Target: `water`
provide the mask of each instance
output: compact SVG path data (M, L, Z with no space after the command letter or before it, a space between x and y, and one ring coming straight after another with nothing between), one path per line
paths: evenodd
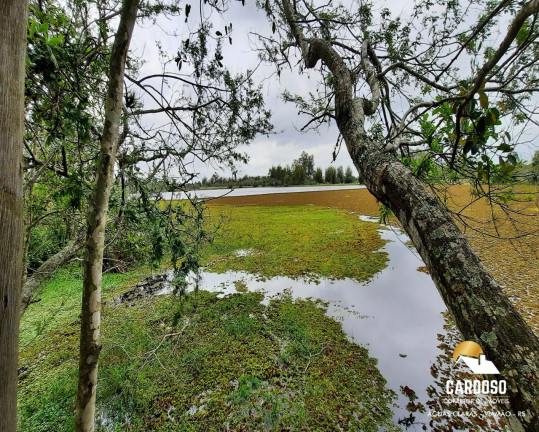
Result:
M199 198L215 198L225 196L240 196L261 195L281 193L315 192L320 191L344 190L353 189L363 189L367 186L361 185L339 185L335 186L301 186L279 187L255 187L231 189L219 189L197 190L187 192L192 196L195 196ZM168 200L173 198L178 199L182 199L186 197L184 192L165 192L161 195L163 199Z
M381 230L381 237L390 241L382 248L389 253L389 265L368 282L362 283L350 279L336 280L321 279L319 284L305 282L283 277L261 280L255 276L241 272L228 272L223 274L203 273L200 289L222 291L222 295L236 292L233 281L243 280L249 289L264 292L266 296L264 302L268 303L271 298L287 292L294 298L307 298L320 299L329 303L327 314L341 323L349 339L369 349L370 355L378 359L378 368L388 383L388 387L399 394L398 408L394 409L394 421L407 417L408 413L405 408L408 400L400 391L400 387L408 386L415 391L419 401L426 405L428 398L426 389L434 383L429 369L440 353L437 335L445 333L443 313L446 308L434 284L428 275L417 270L423 263L419 256L404 243L408 240L406 235L394 230ZM424 414L415 413L416 421L428 424L428 417Z
M200 290L217 291L223 296L237 292L234 282L243 281L250 290L266 293L263 303L268 303L272 297L288 294L297 299L320 299L328 303L327 314L341 323L349 339L369 349L370 355L378 359L378 368L388 383L388 387L399 394L398 405L394 410L395 422L409 415L405 408L409 400L400 392L400 386L408 386L416 392L419 401L425 405L428 399L426 388L435 384L429 370L440 354L437 335L445 333L443 313L446 308L431 278L416 268L424 265L417 253L406 245L408 237L398 229L382 229L379 234L388 241L382 250L388 251L389 265L365 284L350 279L338 280L320 279L318 283L291 279L287 277L264 278L243 272L228 272L221 274L202 272L199 284ZM427 414L415 413L416 421L429 425ZM164 284L157 294L166 294L172 291L171 284ZM409 430L421 430L417 424ZM374 221L366 217L360 218L367 221ZM237 251L243 255L249 251Z

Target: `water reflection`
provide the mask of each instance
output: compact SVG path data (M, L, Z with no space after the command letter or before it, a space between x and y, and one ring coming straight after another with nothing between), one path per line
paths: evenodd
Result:
M463 376L467 372L452 366L451 356L452 350L461 339L460 333L451 322L445 306L430 276L416 270L424 264L413 248L408 247L408 237L397 229L385 229L380 231L382 238L389 240L383 248L389 255L389 265L368 282L362 283L349 279L339 280L319 279L317 283L281 277L268 279L243 272L228 272L221 274L202 272L201 277L198 281L200 290L219 291L221 296L237 293L237 286L247 287L250 291L259 291L265 294L264 303L284 294L300 299L320 299L327 303L327 314L342 324L343 329L351 340L368 348L371 356L378 359L378 368L387 381L388 387L398 394L394 411L394 421L407 430L426 430L443 431L466 430L505 430L505 425L496 418L491 419L443 416L432 416L432 412L448 410L459 411L459 406L444 403L444 384L447 379ZM150 283L151 289L158 294L170 293L173 289L170 283L161 283L157 292L154 284ZM143 290L144 284L133 289ZM362 220L371 221L364 216Z
M351 279L337 280L321 279L316 283L281 277L267 279L243 272L228 272L221 274L203 272L199 289L211 291L220 291L222 296L237 292L234 282L243 281L250 291L264 291L266 304L272 298L286 293L295 298L307 298L320 299L328 303L327 314L342 323L343 329L351 340L368 348L371 356L377 358L379 369L386 379L389 387L399 394L394 416L396 421L409 415L406 406L410 399L399 391L401 386L414 389L420 401L425 405L428 398L427 389L433 382L429 369L439 353L437 346L437 335L444 332L444 320L442 316L445 306L428 274L416 270L424 263L406 244L407 236L396 230L386 229L380 231L381 237L390 241L383 248L389 255L388 267L364 284ZM416 421L427 422L426 414L416 413ZM163 289L162 293L170 292L171 286Z

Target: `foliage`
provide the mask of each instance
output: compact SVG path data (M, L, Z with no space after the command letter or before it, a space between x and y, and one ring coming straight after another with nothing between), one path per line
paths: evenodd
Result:
M273 23L272 37L260 36L259 52L264 59L275 66L278 74L285 67L293 68L300 59L299 30L308 45L316 38L327 43L336 58L340 58L351 75L354 94L360 103L373 103L376 108L365 116L365 138L392 157L399 159L419 178L430 185L469 182L478 193L511 214L497 185L513 185L531 178L520 171L519 153L527 143L526 129L536 123L537 109L536 99L539 68L534 47L539 35L535 15L531 11L538 5L501 1L490 2L418 1L400 15L390 8L377 8L374 1L365 1L356 7L330 2L314 9L310 1L293 2L293 23L286 19L282 1L259 3ZM284 100L295 104L305 123L303 131L325 127L336 119L335 100L336 82L327 65L317 59L313 67L319 72L317 91L296 95L285 90ZM339 150L342 137L338 137L335 151Z
M319 184L324 183L324 176L321 167L314 168L314 156L303 151L299 158L294 160L291 165L281 166L282 165L271 166L266 177L260 176L244 176L241 178L222 178L215 172L210 179L204 178L199 182L194 183L194 187L224 187L228 188L239 187L259 187L278 186ZM348 166L345 172L342 166L337 168L330 167L330 172L335 171L335 175L327 178L325 183L346 183L348 184L356 182L352 169Z
M232 167L246 157L235 149L251 141L257 133L268 133L272 128L260 89L253 81L250 73L234 75L228 71L221 53L221 41L213 39L210 23L200 22L200 31L189 35L178 54L185 70L147 78L139 75L142 61L129 57L123 115L123 126L118 155L118 174L111 196L104 265L105 271L124 271L134 263L144 261L157 265L165 255L178 258L180 251L187 255L180 266L195 262L193 240L206 234L189 224L204 213L191 205L187 213L179 215L181 208L158 208L159 194L162 190L181 192L196 175L186 163L191 157ZM25 179L25 208L27 261L31 271L83 230L90 192L96 172L96 156L101 136L104 99L115 14L110 12L116 5L109 2L70 2L60 5L39 1L30 4L26 93ZM143 4L139 19L155 18L156 14L179 15L185 11L173 2L159 5ZM146 117L161 112L171 121L156 135ZM162 62L170 68L170 54L161 50ZM156 99L151 92L158 87L163 92ZM171 80L187 84L180 87L169 84ZM148 106L152 98L158 106ZM160 78L162 85L154 85Z
M310 155L304 151L303 151L298 159L294 160L292 166L294 170L299 166L303 167L305 174L307 178L312 178L314 171L314 155Z
M338 182L337 171L334 166L330 166L326 168L324 175L325 183L336 183Z
M315 171L313 177L314 180L319 184L323 183L324 182L324 178L322 170L319 166Z

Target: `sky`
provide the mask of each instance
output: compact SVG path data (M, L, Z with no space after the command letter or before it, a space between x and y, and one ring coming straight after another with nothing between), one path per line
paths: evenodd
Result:
M279 79L274 73L275 69L272 65L260 64L254 49L256 38L252 33L271 34L271 26L264 12L256 7L253 0L246 0L243 7L241 1L230 1L228 9L222 16L213 12L210 18L214 25L213 30L223 30L224 26L233 23L232 44L223 43L224 65L232 72L243 72L256 67L254 78L262 83L266 107L271 110L274 133L269 136L259 136L248 146L243 146L239 150L247 154L249 159L249 164L238 166L240 175L266 175L271 166L291 164L303 151L314 155L315 166L327 167L332 163L336 166L353 166L344 144L335 162L332 162L334 148L338 135L338 130L334 123L319 130L303 133L298 130L305 124L305 118L300 118L294 105L283 101L281 95L285 90L305 95L310 91L316 92L317 71L299 72L299 67L292 70L283 70ZM176 52L188 31L194 32L199 21L198 2L194 2L187 24L182 17L159 18L157 25L150 22L139 23L136 27L131 45L131 51L145 60L139 76L162 72L156 45L157 40L168 52ZM194 161L194 168L200 172L200 179L204 176L209 177L216 172L221 176L228 176L230 172L218 166L207 165ZM379 1L380 7L388 4L394 16L406 14L413 2L409 0L401 0L397 2ZM534 144L525 148L521 157L530 160L537 145L537 139ZM528 138L535 138L537 134L534 130ZM151 120L154 124L160 120L156 117Z
M213 13L214 30L223 30L223 26L233 23L232 46L228 42L223 45L224 65L232 72L240 73L257 67L254 78L261 80L266 106L272 113L273 133L269 136L258 136L250 145L239 147L240 151L248 155L249 161L247 165L240 165L238 175L267 175L271 166L291 164L304 151L314 156L315 165L324 168L332 164L345 167L353 165L345 147L342 148L335 162L332 162L334 147L339 134L336 125L322 128L319 132L312 131L305 133L298 131L305 123L305 119L299 119L295 105L283 101L281 96L285 89L295 93L306 94L310 91L316 91L316 72L299 74L298 70L284 70L278 80L273 65L261 64L253 47L256 38L249 33L257 32L271 34L271 27L264 12L257 9L253 1L246 0L244 7L239 1L231 1L229 8L222 18ZM135 30L130 51L146 60L139 76L161 72L161 65L155 60L158 56L154 41L159 40L163 47L173 52L177 50L182 38L167 36L165 32L185 34L186 24L182 18L159 20L157 28L150 22L139 24ZM200 178L211 176L215 171L221 176L227 176L231 173L218 166L208 166L196 161L196 170L201 172ZM187 24L194 32L198 14L194 5Z

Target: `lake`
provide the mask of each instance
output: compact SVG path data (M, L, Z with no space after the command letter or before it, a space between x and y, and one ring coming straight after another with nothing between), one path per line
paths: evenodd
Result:
M273 194L288 193L313 192L338 190L361 189L365 189L366 185L335 185L331 186L301 186L279 187L256 187L229 189L217 189L193 190L188 192L190 196L195 196L199 198L205 198L232 197ZM184 192L165 192L161 196L167 200L174 198L175 199L184 199L186 196Z

